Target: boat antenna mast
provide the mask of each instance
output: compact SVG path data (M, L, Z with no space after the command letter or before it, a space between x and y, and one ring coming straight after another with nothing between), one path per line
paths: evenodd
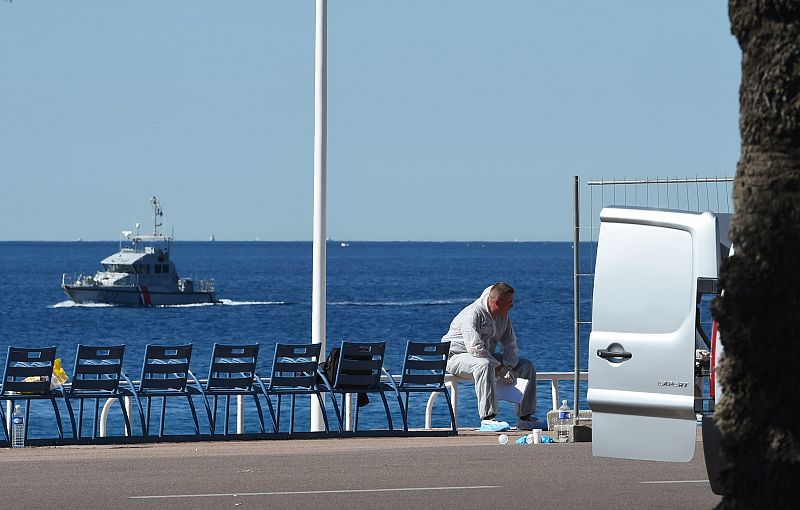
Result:
M154 210L154 214L153 218L154 222L153 229L153 236L156 237L158 236L158 228L163 225L163 212L157 199L154 195L150 200L152 206Z

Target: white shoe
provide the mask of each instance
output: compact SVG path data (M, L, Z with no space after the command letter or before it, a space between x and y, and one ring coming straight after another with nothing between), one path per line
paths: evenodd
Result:
M538 429L547 430L547 424L537 418L533 417L528 420L524 420L520 418L517 423L517 430L531 430Z

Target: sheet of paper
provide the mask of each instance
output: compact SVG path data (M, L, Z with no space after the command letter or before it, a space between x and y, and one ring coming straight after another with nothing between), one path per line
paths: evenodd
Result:
M515 385L507 385L498 380L496 383L496 391L499 400L504 400L516 403L521 403L523 396L523 394L529 382L527 379L517 378Z

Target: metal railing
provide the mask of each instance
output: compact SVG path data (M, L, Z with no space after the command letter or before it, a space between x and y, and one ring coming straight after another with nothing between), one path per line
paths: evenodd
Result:
M537 374L537 384L550 381L552 402L552 410L558 410L559 400L559 382L572 380L575 375L571 372L541 372ZM449 388L451 403L456 421L456 426L458 426L458 387L460 383L473 383L471 379L458 377L448 373L445 377L445 385ZM427 403L425 417L425 429L432 429L432 415L433 405L439 393L432 393L429 398ZM579 376L581 380L588 380L588 372L581 372Z
M200 292L215 292L215 279L201 279L199 280L192 280L193 282L194 290Z
M193 278L182 278L178 280L179 284L179 290L184 291L207 292L215 292L215 279L201 279L197 280ZM75 273L71 274L65 272L62 276L62 287L66 285L75 286L84 286L94 288L102 288L103 286L95 279L93 275L87 275ZM117 286L132 287L140 287L139 274L131 273L126 276L114 282L113 285Z
M551 393L552 410L558 409L559 400L559 382L572 380L573 376L572 372L542 372L537 374L537 384L549 382ZM451 403L456 421L458 426L458 396L460 383L472 383L472 380L458 377L448 373L445 377L445 383L449 390ZM108 415L113 405L118 401L114 398L108 398L104 404L101 412L98 430L99 437L107 437L107 429ZM346 431L353 431L353 394L346 394L345 399L344 427ZM237 396L236 403L236 434L243 434L245 421L244 400L242 396ZM432 426L432 417L433 409L438 393L432 393L427 401L425 415L425 429L430 430ZM131 416L131 398L125 397L126 412ZM580 376L581 380L588 380L588 372L582 372ZM261 378L265 385L269 384L269 378ZM393 376L395 382L399 383L400 375ZM200 381L201 385L205 383L204 379ZM135 385L139 381L133 381Z

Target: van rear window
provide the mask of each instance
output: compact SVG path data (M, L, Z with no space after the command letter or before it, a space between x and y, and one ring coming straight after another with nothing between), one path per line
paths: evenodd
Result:
M670 333L678 330L689 315L694 317L693 281L692 237L689 232L673 228L621 223L606 223L601 227L595 272L593 326L599 330L636 333Z

